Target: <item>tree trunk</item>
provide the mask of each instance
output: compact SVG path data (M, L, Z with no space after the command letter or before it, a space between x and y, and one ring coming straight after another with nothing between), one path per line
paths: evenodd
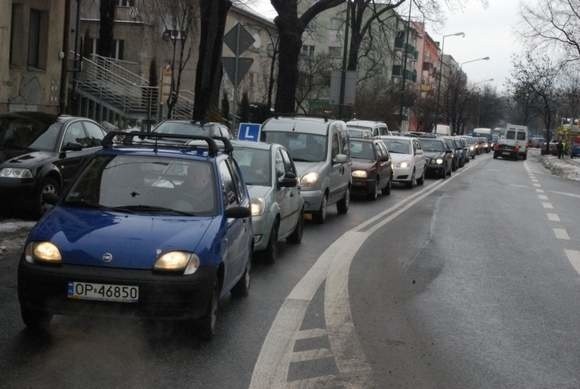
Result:
M268 108L272 108L272 103L273 93L275 82L275 73L279 50L279 40L277 40L274 46L273 51L272 59L270 65L270 70L268 87L268 91L267 102Z
M277 21L280 37L279 64L279 70L275 111L286 114L295 112L296 91L298 86L299 74L298 63L302 45L302 35L303 31L297 25L297 20L295 24L279 22L278 17Z
M230 0L200 0L200 18L201 22L200 37L199 56L196 73L195 97L193 115L193 120L205 120L212 109L218 110L217 103L219 100L219 93L222 75L222 62L221 60L226 19L229 10L232 4Z
M107 57L113 57L114 53L114 38L113 34L116 3L116 0L101 0L100 5L99 41L98 42L97 53L102 56Z

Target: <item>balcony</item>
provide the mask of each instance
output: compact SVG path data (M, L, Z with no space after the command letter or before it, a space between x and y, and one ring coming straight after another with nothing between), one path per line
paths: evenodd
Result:
M417 72L414 68L413 70L405 70L405 79L411 81L416 82L417 78ZM401 77L403 72L402 70L402 66L400 65L394 65L392 71L392 76L395 77Z

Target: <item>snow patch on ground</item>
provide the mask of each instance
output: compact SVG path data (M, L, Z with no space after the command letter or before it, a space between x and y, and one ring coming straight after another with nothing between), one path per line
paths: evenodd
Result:
M36 224L35 222L14 220L5 220L0 222L0 259L21 250L29 230Z
M580 181L580 164L575 161L567 159L559 159L554 156L542 156L541 158L543 165L553 173L563 178L570 180L576 181Z
M21 221L0 221L0 234L13 233L25 229L31 229L37 222ZM2 235L0 235L1 239Z

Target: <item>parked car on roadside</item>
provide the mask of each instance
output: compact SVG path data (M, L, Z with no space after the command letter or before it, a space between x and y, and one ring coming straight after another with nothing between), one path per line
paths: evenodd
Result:
M421 145L426 157L427 174L431 174L434 176L439 177L444 179L452 174L453 161L453 157L451 149L449 149L444 141L438 138L434 139L425 138L421 140Z
M469 136L465 136L462 138L466 141L468 149L468 153L467 154L469 158L474 159L475 159L476 155L477 155L477 151L476 147L477 147L476 141L473 137Z
M105 136L105 131L95 122L86 118L67 116L59 116L35 112L18 112L12 113L0 114L0 195L4 207L20 207L37 215L44 213L47 207L42 195L50 193L58 196L72 180L86 159L101 148L101 142Z
M458 136L453 137L453 139L455 145L458 156L459 168L460 168L464 167L467 162L468 164L469 159L467 153L468 155L468 150L462 138Z
M457 150L457 148L454 141L453 141L452 137L448 137L446 136L439 138L444 141L448 149L451 150L452 160L452 171L456 171L459 167L461 157Z
M402 137L388 136L380 138L386 145L392 159L393 171L393 181L406 184L410 189L416 185L423 185L426 172L426 159L419 140L415 138L400 136Z
M167 120L158 124L152 131L157 134L184 135L191 135L215 137L220 137L228 139L233 138L230 129L225 125L221 123L213 122L202 123L197 121L177 120Z
M380 191L385 195L390 195L393 176L391 160L389 153L386 146L381 140L350 139L350 150L352 161L352 188L353 194L358 193L366 195L369 200L377 200Z
M300 180L301 194L305 202L305 212L311 214L315 222L321 224L326 221L328 206L336 203L338 214L347 214L350 204L351 178L351 164L349 140L346 124L342 121L323 118L301 117L280 117L269 118L262 126L263 139L268 143L275 143L283 145L289 152L296 166Z
M112 145L113 138L124 133L114 132L108 134L103 143L105 147L90 159L69 189L59 200L47 194L47 200L57 204L29 233L18 269L18 290L22 319L27 326L34 329L46 327L54 314L107 316L126 315L152 319L184 320L196 326L199 335L205 339L214 336L219 300L230 292L238 297L248 295L253 238L249 195L237 164L229 154L220 152L213 139L205 137L196 138L208 144L202 149L191 145L189 150L158 138L158 146L132 142L133 136L152 137L145 133L126 135L123 145ZM177 140L187 140L184 136L165 135Z
M282 145L257 142L233 141L232 144L234 148L233 155L239 166L251 198L252 221L254 233L254 251L270 263L276 262L278 252L278 241L286 239L288 243L297 244L301 243L303 231L304 213L304 201L299 193L297 170L287 150Z

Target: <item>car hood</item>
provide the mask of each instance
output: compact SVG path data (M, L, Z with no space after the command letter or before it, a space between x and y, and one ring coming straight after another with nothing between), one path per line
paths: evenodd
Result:
M352 162L352 170L369 170L375 165L374 161L363 160L353 159Z
M272 189L270 186L248 185L247 187L251 198L253 199L257 198L261 198L266 199L269 195Z
M439 158L443 158L445 154L442 152L425 152L424 154L426 158L431 159Z
M59 247L64 263L76 265L151 270L159 252L178 250L199 253L200 243L213 223L219 223L220 217L190 217L125 214L100 210L59 207L50 212L38 223L29 236L29 241L50 241ZM110 253L114 259L108 263L102 260L104 253Z
M408 154L404 154L390 153L391 157L394 162L403 162L405 161L410 162L414 159L413 158L411 155Z
M322 161L320 162L295 162L295 164L298 174L299 177L301 177L308 173L312 172L316 172L318 173L322 172L326 163L326 161Z
M57 155L55 152L22 150L8 149L2 148L4 149L0 149L0 166L4 166L28 168L32 168L49 161L57 160Z

